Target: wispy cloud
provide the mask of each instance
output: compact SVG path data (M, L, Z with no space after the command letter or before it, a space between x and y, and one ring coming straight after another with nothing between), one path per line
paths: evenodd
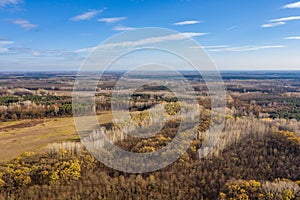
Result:
M281 22L267 23L269 24L264 24L260 27L266 28L279 26L284 25L287 23L285 22L279 21Z
M208 49L221 48L226 48L230 46L227 45L215 45L211 46L203 46L203 48Z
M31 23L27 20L23 19L14 19L16 20L11 20L11 23L18 25L22 28L26 30L27 31L31 30L37 27L38 27L38 25Z
M91 47L89 48L84 48L73 51L75 53L82 54L86 54L90 53L96 49L96 47Z
M188 20L190 21L184 21L173 23L173 25L181 26L184 25L189 25L198 24L204 21L192 20Z
M232 26L228 28L227 27L227 31L230 31L235 29L239 26Z
M115 27L114 26L113 30L118 31L127 31L133 30L137 29L133 27L121 26L123 25L119 25Z
M284 39L289 40L300 40L300 36L293 36L289 37L285 37Z
M14 41L5 40L1 40L0 38L0 46L9 45L14 43Z
M5 52L1 52L4 53L7 55L19 55L23 54L24 56L24 54L29 55L38 55L36 54L40 52L39 51L28 48L22 47L8 47Z
M74 66L69 69L75 70L83 61L87 55L83 53L77 53L72 51L57 49L39 49L25 48L21 46L13 47L6 47L2 48L0 45L0 57L2 69L11 70L14 66L13 70L17 69L22 71L27 70L34 70L39 71L44 68L47 69L66 69L71 66ZM31 66L27 69L26 66ZM5 66L10 66L6 68Z
M95 47L82 49L75 50L73 51L57 49L52 49L47 50L43 49L44 50L38 49L28 48L20 46L12 46L6 47L8 46L2 46L0 43L0 55L6 55L25 56L28 58L32 57L47 58L59 58L80 59L85 58L85 56L92 51Z
M289 16L291 17L287 17L275 19L270 20L269 22L284 22L289 21L300 20L300 16Z
M226 45L213 45L211 46L192 46L189 48L200 49L198 48L203 49L213 49L222 48L226 48L230 46Z
M190 37L203 36L209 34L207 33L193 32L188 32L184 33L175 34L172 36L178 36L179 39L181 35L183 40L184 39L186 39L183 37Z
M300 20L300 16L289 16L291 17L286 17L274 19L267 21L270 23L264 24L260 27L266 28L279 26L287 24L287 22L291 21Z
M72 21L82 21L89 20L95 17L104 11L103 10L103 9L99 10L90 10L79 15L75 16L70 19Z
M124 17L115 17L113 18L104 18L98 19L99 22L112 23L114 23L122 21L128 18Z
M232 47L218 48L214 49L210 49L207 51L216 52L236 52L249 51L253 51L260 50L269 49L284 48L286 46L280 45L264 45L260 46L246 46Z
M101 47L107 48L122 47L131 47L144 45L149 44L162 42L174 40L180 40L193 37L206 35L208 33L185 32L187 33L185 33L173 34L165 36L159 37L153 37L140 40L136 41L128 41L117 43L106 44ZM72 51L73 53L80 54L86 54L90 53L96 49L98 47L90 47L88 48L83 48ZM229 47L224 45L219 45L217 46L208 46L205 48L216 48ZM198 46L194 48L199 48Z
M0 54L3 54L7 52L8 50L9 49L5 48L0 47Z
M3 53L4 53L8 52L8 48L7 45L10 45L14 43L14 41L7 40L1 39L0 40L0 54Z
M300 8L300 1L297 2L288 4L287 4L282 7L284 8Z
M103 45L104 48L115 48L117 47L122 48L131 47L140 46L148 44L158 43L162 42L171 41L182 40L193 37L207 35L208 33L191 32L187 32L185 33L171 34L169 35L157 37L152 37L139 40L135 41L126 41L118 43L114 43Z
M16 5L22 3L22 0L0 0L0 7L4 7L10 5Z

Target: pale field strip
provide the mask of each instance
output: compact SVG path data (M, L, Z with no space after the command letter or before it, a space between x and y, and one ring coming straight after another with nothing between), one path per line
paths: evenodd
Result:
M0 161L3 161L11 159L21 154L26 151L44 152L45 148L48 144L61 142L68 141L78 141L79 137L76 130L74 121L72 117L66 118L39 119L15 121L11 122L0 122L0 129L6 128L2 131L0 131L0 144L1 148L0 155ZM100 124L103 124L111 122L112 114L108 112L104 112L97 116ZM33 122L34 121L41 121L43 122L30 127L5 128L10 126Z

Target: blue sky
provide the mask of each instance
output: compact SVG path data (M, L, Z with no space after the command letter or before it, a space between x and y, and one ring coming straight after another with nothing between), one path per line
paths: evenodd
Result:
M238 0L98 0L63 0L55 1L27 0L0 0L0 71L36 71L77 70L80 65L91 49L110 36L128 30L145 27L158 27L167 28L186 33L194 33L193 39L206 48L208 53L221 70L300 70L300 3L295 0L254 0L250 1Z

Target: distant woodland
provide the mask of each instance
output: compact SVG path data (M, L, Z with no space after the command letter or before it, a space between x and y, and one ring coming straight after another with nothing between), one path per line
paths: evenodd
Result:
M194 88L198 93L198 101L202 111L197 129L197 136L188 149L178 160L165 168L149 173L136 174L122 172L109 168L95 159L79 141L67 141L51 144L42 152L25 152L16 158L12 158L0 164L0 199L148 199L163 200L167 199L250 200L300 200L300 84L298 79L289 74L286 78L276 79L262 77L254 74L251 78L234 74L227 74L224 79L227 92L227 103L224 129L220 132L218 144L210 150L208 156L200 159L200 149L204 143L205 138L214 131L209 129L212 122L211 104L205 84L200 80L195 81L195 77L189 77ZM27 119L55 118L72 116L72 92L71 87L75 76L64 76L55 74L39 76L34 74L23 80L22 85L16 81L15 75L7 75L1 79L0 98L0 119L2 124ZM145 87L134 94L130 100L131 117L138 127L147 127L150 123L148 111L156 105L164 105L168 115L175 116L179 113L181 108L177 103L177 98L169 91L162 87L150 88ZM121 148L127 151L139 153L153 152L169 144L175 136L179 126L180 120L169 119L159 133L149 138L142 139L124 135L113 122L104 125L105 134L110 138L114 138L113 142ZM99 87L95 95L95 110L99 115L103 111L111 111L111 88L119 76L118 74L105 75L105 81Z

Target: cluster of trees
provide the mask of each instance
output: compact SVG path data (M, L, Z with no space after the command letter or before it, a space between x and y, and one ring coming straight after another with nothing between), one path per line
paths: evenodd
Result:
M219 154L212 154L200 160L197 156L197 150L201 145L202 139L195 140L186 153L174 163L163 169L154 172L142 174L131 174L118 171L105 166L93 158L88 152L77 145L59 145L47 153L32 155L27 153L9 162L0 164L0 199L122 199L263 199L267 200L276 199L284 199L288 200L299 199L300 161L300 139L293 132L283 131L257 127L259 122L252 120L248 122L238 122L238 128L242 130L250 129L247 134L242 134L232 142L227 143ZM173 131L177 128L178 124L169 122L161 133L152 138L133 141L126 138L122 141L115 143L126 150L134 152L149 152L154 151L168 144L174 135ZM230 127L232 133L235 127ZM235 126L232 124L226 126ZM256 132L251 134L252 130Z
M298 181L294 182L290 180L286 179L277 179L272 182L267 181L261 182L254 180L232 180L228 182L219 194L220 200L235 199L264 199L271 200L275 199L282 200L290 200L295 199L300 196L300 186L299 188L300 182Z
M299 107L295 109L288 111L290 110L280 110L273 112L270 113L270 117L273 118L278 118L291 119L295 119L299 121L300 121L300 105Z
M68 96L59 96L47 94L43 95L39 95L31 94L26 93L19 96L18 95L10 96L0 96L0 120L3 121L36 118L56 117L71 116L72 114L72 97ZM150 108L155 105L165 101L166 100L170 101L170 98L165 99L160 95L138 94L134 94L131 101L129 103L129 107L131 111L141 111L146 110ZM95 99L95 111L99 112L104 111L111 110L111 97L108 95L97 95ZM122 108L126 107L127 103L126 101L122 102L123 101L119 100L115 103L115 109ZM85 104L81 107L76 108L78 109L83 109L83 113ZM173 100L176 101L176 98Z
M262 114L269 116L274 119L274 118L295 119L300 120L300 98L294 97L284 97L280 94L274 95L276 94L269 95L271 94L255 93L248 94L242 94L229 96L233 99L227 102L228 103L228 107L234 109L234 116L246 116L252 114L258 117Z
M71 103L55 104L49 105L37 104L31 101L25 101L23 102L11 103L7 106L0 106L0 121L19 120L23 119L40 118L50 117L65 116L70 116L72 113L72 107Z
M0 121L17 120L35 118L55 117L62 116L69 116L72 114L71 97L69 96L61 96L51 95L47 93L43 95L30 94L26 94L10 96L0 96Z
M17 188L25 188L32 185L53 185L69 183L80 178L81 174L82 160L81 162L77 156L73 156L64 149L61 149L57 154L53 155L49 154L36 156L32 153L28 152L25 152L20 156L4 164L0 168L0 185L1 189L9 190L13 190Z

